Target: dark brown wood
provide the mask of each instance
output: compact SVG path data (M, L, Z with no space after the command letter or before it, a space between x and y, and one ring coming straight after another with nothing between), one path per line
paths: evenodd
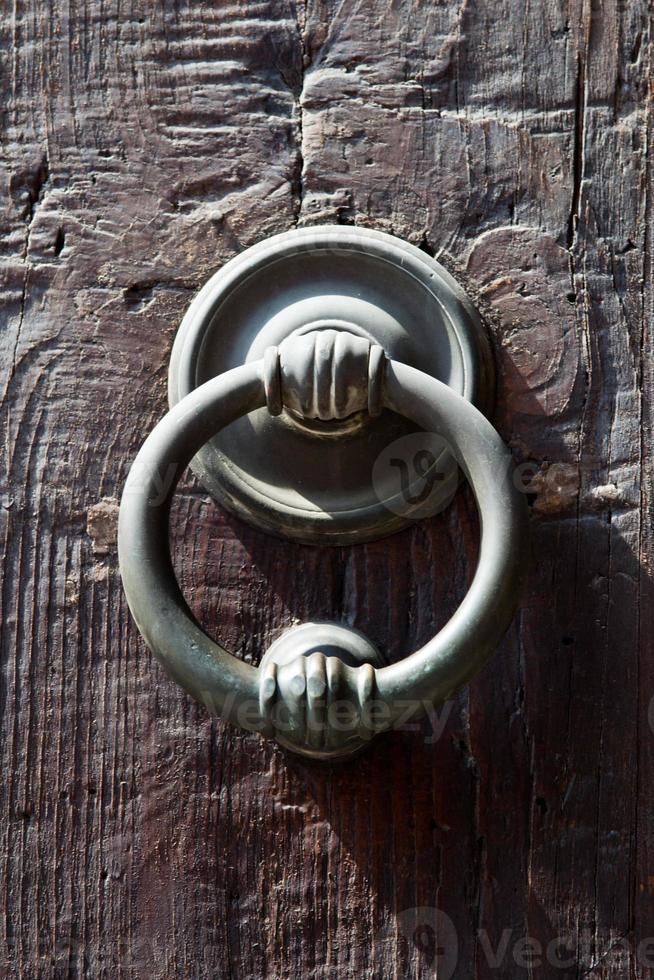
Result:
M130 3L17 0L0 12L3 195L0 199L3 425L1 675L2 798L0 975L9 977L270 978L541 977L646 978L653 960L654 878L654 701L652 303L651 25L647 0L343 0ZM534 460L532 569L520 616L488 669L439 716L443 731L389 735L351 764L312 766L211 718L166 678L142 645L122 597L115 552L117 502L131 459L166 405L166 371L173 335L192 294L229 256L272 233L319 221L351 222L393 232L439 256L477 296L490 324L499 371L498 425L520 462ZM172 537L180 578L199 619L239 655L256 660L280 627L312 617L344 618L397 658L427 639L455 610L474 566L477 531L473 504L464 490L447 514L376 545L324 551L277 543L216 510L190 478L176 501ZM456 970L448 970L448 932L433 936L437 908L450 919L459 941Z

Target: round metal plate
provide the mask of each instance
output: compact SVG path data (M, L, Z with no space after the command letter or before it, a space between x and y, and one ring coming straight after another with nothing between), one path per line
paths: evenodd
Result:
M489 342L479 316L461 287L436 261L418 249L388 234L346 226L320 226L290 231L264 241L237 256L212 277L191 304L174 342L169 377L169 399L171 406L203 382L246 361L261 358L267 347L278 344L290 334L317 324L352 330L379 343L389 356L435 376L488 413L492 403L494 378ZM435 436L419 434L414 424L386 410L377 420L357 416L344 425L296 420L286 412L274 418L263 408L232 424L207 444L192 462L192 468L212 496L246 521L269 532L309 543L338 544L377 539L442 508L451 498L457 481L455 465Z

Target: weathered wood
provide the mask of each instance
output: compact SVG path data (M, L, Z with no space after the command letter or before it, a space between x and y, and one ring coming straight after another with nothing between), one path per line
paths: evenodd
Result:
M2 802L0 972L7 977L286 977L647 977L654 954L654 905L653 512L652 306L651 25L648 0L462 0L308 0L221 4L18 0L0 12L3 190L0 206L3 425L1 678ZM351 222L394 232L438 255L478 297L490 324L499 370L497 424L521 461L534 460L532 570L521 614L490 667L440 716L444 731L389 735L353 763L314 767L210 718L165 677L140 642L122 597L113 542L120 486L145 434L166 409L166 368L174 331L193 293L230 255L271 233L319 221ZM396 657L427 639L454 611L474 567L476 528L473 503L464 491L447 513L382 543L329 551L278 544L217 510L189 477L176 503L172 535L180 578L198 618L238 654L255 660L282 625L312 617L345 618ZM459 939L454 974L432 933L437 907L450 918ZM534 940L532 973L523 966L523 938Z

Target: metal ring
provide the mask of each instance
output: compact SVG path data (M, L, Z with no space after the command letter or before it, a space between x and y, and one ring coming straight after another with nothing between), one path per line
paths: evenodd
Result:
M171 409L146 440L131 469L121 502L118 537L120 569L129 606L144 640L173 678L211 710L249 730L275 736L283 745L305 755L329 759L355 752L373 735L398 723L412 703L416 715L447 699L482 667L507 629L516 608L527 549L527 510L524 497L513 484L511 455L488 420L465 399L434 378L402 363L387 361L381 388L381 403L448 441L473 490L482 522L478 565L471 587L454 616L428 644L399 662L372 670L376 651L358 632L333 624L330 641L324 626L294 628L281 638L289 655L258 669L240 661L208 637L195 621L181 593L172 566L168 541L168 511L178 478L195 454L216 432L239 417L265 405L270 393L271 363L260 360L226 372L195 389ZM338 700L353 707L350 728L329 718L329 708ZM317 717L323 726L316 734Z

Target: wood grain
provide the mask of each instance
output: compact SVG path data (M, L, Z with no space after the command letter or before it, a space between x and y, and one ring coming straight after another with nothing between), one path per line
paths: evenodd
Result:
M651 15L647 0L262 0L258 2L18 0L0 10L1 108L0 284L3 321L0 367L3 407L0 731L1 738L0 973L6 977L267 978L646 978L654 961L654 918L654 780L653 408ZM314 767L209 717L166 678L142 645L122 597L114 547L116 505L130 463L147 432L166 409L166 368L175 330L195 290L230 256L274 232L322 221L354 223L396 233L441 258L475 295L489 322L499 371L497 424L520 462L534 462L532 566L521 612L493 662L457 700L415 734L390 734L353 763ZM277 543L220 512L189 477L176 501L171 537L185 593L207 630L254 663L283 625L319 616L352 622L395 658L427 639L454 611L474 567L477 533L473 503L464 490L447 513L382 543L325 551ZM448 962L446 922L456 933L456 966Z

